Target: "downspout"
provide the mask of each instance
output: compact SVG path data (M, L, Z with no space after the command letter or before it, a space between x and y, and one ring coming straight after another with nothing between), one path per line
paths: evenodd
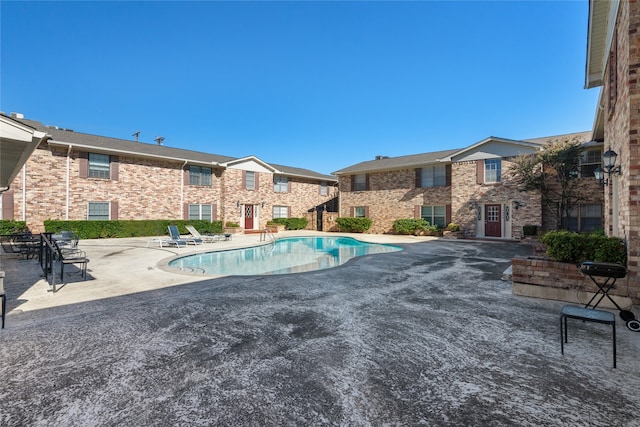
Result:
M22 221L26 221L26 169L26 161L24 165L23 163L22 172L22 206L21 219Z
M181 216L184 216L184 169L188 162L189 161L185 160L181 168L180 173L180 190L181 188L180 195L180 201L179 212L181 212Z
M73 146L69 145L67 153L66 176L66 197L65 216L65 220L69 220L70 197L70 154Z

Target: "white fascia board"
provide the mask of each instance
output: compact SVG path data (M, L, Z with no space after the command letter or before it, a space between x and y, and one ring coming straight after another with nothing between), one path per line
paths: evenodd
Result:
M263 161L255 156L249 156L241 158L235 159L230 161L219 164L228 167L232 167L238 164L254 161L273 173L281 173L281 172L266 162Z
M507 139L503 138L493 137L489 137L481 141L457 152L446 158L441 159L441 161L453 161L453 157L459 157L465 153L475 149L481 146L491 142L495 142L508 144L528 147L533 148L540 148L541 145L525 141Z
M213 166L224 168L223 164L216 162L207 162L175 157L149 154L124 150L103 148L90 145L71 143L63 142L61 141L49 140L48 143L53 146L70 147L76 149L78 148L93 152L106 154L110 153L130 155L131 156L175 161L178 162L182 162L186 164Z
M585 80L585 89L588 89L604 85L604 75L614 37L616 21L620 2L619 0L589 0L589 10L587 40L587 47ZM604 30L603 46L594 46L597 36ZM600 22L605 18L607 22ZM601 49L600 55L596 52Z

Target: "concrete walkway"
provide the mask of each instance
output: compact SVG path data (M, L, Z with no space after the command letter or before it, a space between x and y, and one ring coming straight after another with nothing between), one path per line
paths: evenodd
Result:
M452 241L415 237L361 235L357 237L400 244L404 251L357 258L338 268L293 275L204 278L167 272L160 268L167 258L190 251L259 244L258 234L188 249L146 248L147 239L110 239L80 242L91 259L87 282L76 273L55 293L49 292L36 261L4 256L0 258L9 297L6 329L0 331L0 426L223 425L493 425L548 425L639 426L640 334L629 331L618 318L618 369L612 369L610 327L571 320L565 356L560 356L559 313L563 303L512 296L511 283L500 279L512 256L529 254L528 245L497 242Z

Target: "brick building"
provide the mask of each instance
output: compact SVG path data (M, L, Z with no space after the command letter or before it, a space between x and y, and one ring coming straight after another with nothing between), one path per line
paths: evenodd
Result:
M285 217L303 217L310 210L328 203L336 197L336 178L305 169L267 163L255 157L237 158L82 133L44 125L36 121L19 118L0 117L3 121L47 135L40 142L1 199L1 219L25 220L33 232L43 231L43 220L129 219L201 219L237 222L245 229L262 229L271 218Z
M640 103L640 2L635 0L625 1L589 0L589 22L587 38L586 88L601 87L593 132L596 138L604 141L605 150L613 150L617 155L616 163L605 176L607 181L604 194L605 205L604 223L607 234L621 237L626 241L628 250L628 272L626 285L629 297L640 300Z
M463 149L451 150L395 157L378 156L375 160L362 162L337 171L340 193L340 216L369 217L373 222L370 233L392 232L393 220L408 218L424 218L430 223L444 227L451 222L459 224L467 237L486 237L508 239L522 239L524 225L534 225L541 229L556 229L556 215L543 208L540 193L519 191L509 169L519 155L531 154L558 140L576 140L585 145L579 172L584 199L566 218L572 229L583 231L602 228L602 191L594 178L593 170L600 165L602 144L591 140L591 132L573 134L522 141L491 137Z

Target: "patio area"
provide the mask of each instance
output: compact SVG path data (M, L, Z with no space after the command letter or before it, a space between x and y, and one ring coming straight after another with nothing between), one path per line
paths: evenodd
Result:
M2 255L0 262L8 295L6 329L0 331L0 426L89 425L274 425L449 425L536 426L545 425L640 426L640 333L629 332L617 315L617 370L611 364L611 331L607 325L571 321L564 357L560 353L559 315L563 302L513 296L510 282L501 279L513 256L531 254L528 244L433 239L429 237L357 235L364 240L402 245L404 251L357 258L335 269L290 275L206 278L166 272L159 265L175 254L259 244L259 235L237 235L230 241L185 248L147 247L148 238L80 241L89 258L88 281L73 272L55 294L49 291L37 261Z

